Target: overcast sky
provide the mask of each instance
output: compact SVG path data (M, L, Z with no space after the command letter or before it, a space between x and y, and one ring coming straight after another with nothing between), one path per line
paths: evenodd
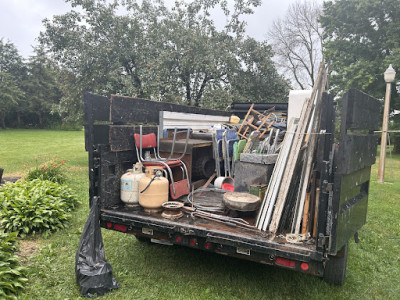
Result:
M26 58L32 54L32 46L36 44L36 39L39 35L39 32L43 30L42 21L45 17L51 19L53 15L62 14L70 10L71 6L63 0L0 0L0 37L5 41L10 41L15 45L22 56ZM250 36L259 40L263 40L269 27L274 19L284 16L289 3L295 0L262 0L263 4L255 9L255 13L246 19L248 24L247 28L247 32Z

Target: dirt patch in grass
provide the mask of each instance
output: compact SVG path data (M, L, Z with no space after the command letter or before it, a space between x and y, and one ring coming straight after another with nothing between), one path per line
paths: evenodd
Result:
M3 175L1 179L0 185L5 183L8 182L15 182L20 179L24 177L25 174L21 172L16 172L12 173L4 174Z
M24 265L27 265L30 257L34 256L39 250L40 248L40 244L41 243L36 240L20 240L19 247L19 251L15 253L19 258L21 263Z
M67 169L70 171L80 171L87 170L88 168L88 166L72 166Z
M17 177L21 178L21 177L25 176L25 172L19 171L18 172L6 173L3 174L3 180L6 177Z

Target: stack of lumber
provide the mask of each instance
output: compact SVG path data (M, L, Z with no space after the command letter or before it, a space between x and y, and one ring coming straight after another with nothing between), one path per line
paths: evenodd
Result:
M316 208L315 201L310 205L311 194L314 200L316 199L317 181L313 167L315 163L315 155L317 144L318 135L320 130L320 121L322 97L327 81L327 70L322 62L319 68L317 79L310 98L305 101L299 119L289 120L289 126L285 137L267 190L256 220L256 227L261 230L275 233L286 224L286 228L289 227L289 231L293 233L302 233L309 232L314 225L309 223L310 208L312 207L314 215Z

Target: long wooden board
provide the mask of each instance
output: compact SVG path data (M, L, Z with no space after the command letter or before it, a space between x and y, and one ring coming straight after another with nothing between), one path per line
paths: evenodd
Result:
M317 144L318 136L314 133L318 133L320 128L320 121L322 101L322 94L325 89L326 81L326 71L324 70L321 76L320 80L318 84L318 94L316 100L311 129L311 133L310 137L307 151L307 155L303 167L305 170L304 172L305 176L301 185L300 201L298 215L296 220L295 233L300 233L301 219L301 215L304 209L304 204L306 200L307 189L311 175L315 152Z
M274 233L277 231L282 213L283 209L290 186L298 160L301 147L302 147L305 136L306 131L309 127L309 124L314 104L315 97L317 96L317 93L320 88L320 83L314 86L311 98L305 101L299 122L299 126L297 128L291 152L289 157L287 163L283 177L283 179L276 203L273 216L270 223L269 227L269 231ZM318 74L317 81L315 82L321 82L322 76L326 73L325 68L323 63L321 63Z
M291 120L289 124L288 130L282 143L282 147L279 153L277 161L274 168L272 176L263 200L262 207L260 210L256 220L256 227L262 230L266 230L269 223L270 217L272 213L275 202L276 197L279 190L282 179L283 174L294 136L294 132L296 131L298 119L294 120Z

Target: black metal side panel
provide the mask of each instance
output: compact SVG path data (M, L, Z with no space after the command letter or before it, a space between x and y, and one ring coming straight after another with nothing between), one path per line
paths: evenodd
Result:
M130 151L135 151L134 137L134 133L139 133L140 131L139 126L135 125L111 125L107 127L108 131L106 135L108 138L107 144L109 144L111 152ZM153 133L157 133L157 127L153 126L143 126L143 134Z
M329 236L328 219L330 218L332 207L331 192L326 188L329 183L333 182L332 173L332 154L334 141L335 121L335 116L336 108L334 104L334 96L323 92L321 115L321 124L320 126L321 130L325 130L325 134L321 134L318 139L317 160L317 165L316 169L320 177L320 194L318 201L317 232L315 235L317 238L317 250L323 252L327 246L325 243L325 236Z
M101 96L94 94L89 93L85 93L84 98L84 118L86 125L91 121L109 121L110 111L110 101L107 97Z
M338 153L338 160L337 168L336 172L343 174L349 174L358 170L362 168L370 166L374 164L376 160L376 153L377 147L378 137L371 134L369 135L362 135L346 134L341 137L340 143L340 150Z
M337 203L335 198L334 216L335 220L337 217L337 226L333 227L332 234L337 236L333 241L332 247L334 247L336 252L366 223L366 219L368 203L368 199L369 183L371 167L367 167L347 175L335 174L335 183L334 194L339 195L339 203Z
M262 113L264 111L275 107L275 111L280 112L287 113L288 111L288 103L254 103L253 109L257 110L257 111ZM250 108L252 103L232 103L230 109L231 113L236 115L241 118L245 117L245 116Z
M181 105L163 102L154 101L135 98L112 95L111 98L111 106L110 121L117 123L127 123L134 124L136 123L159 124L159 111L169 111L189 113L213 115L228 116L231 114L230 112L214 110L190 106Z
M98 189L102 208L109 208L114 206L120 204L120 178L126 171L128 169L132 168L133 163L137 161L136 155L134 151L115 152L111 152L109 145L100 145L97 150L99 154L98 168L99 168L98 176L96 179L96 184L98 184Z
M375 159L377 147L377 139L373 134L373 130L378 128L380 105L379 101L355 89L346 92L343 99L341 131L339 141L339 146L335 154L334 171L333 199L332 206L332 224L330 234L329 253L335 255L345 244L366 222L371 165L375 163ZM349 130L356 130L356 132L349 132Z
M358 90L354 89L350 89L343 97L342 115L341 132L342 135L346 133L347 130L376 130L378 125L379 119L379 114L381 107L381 103L376 99Z

